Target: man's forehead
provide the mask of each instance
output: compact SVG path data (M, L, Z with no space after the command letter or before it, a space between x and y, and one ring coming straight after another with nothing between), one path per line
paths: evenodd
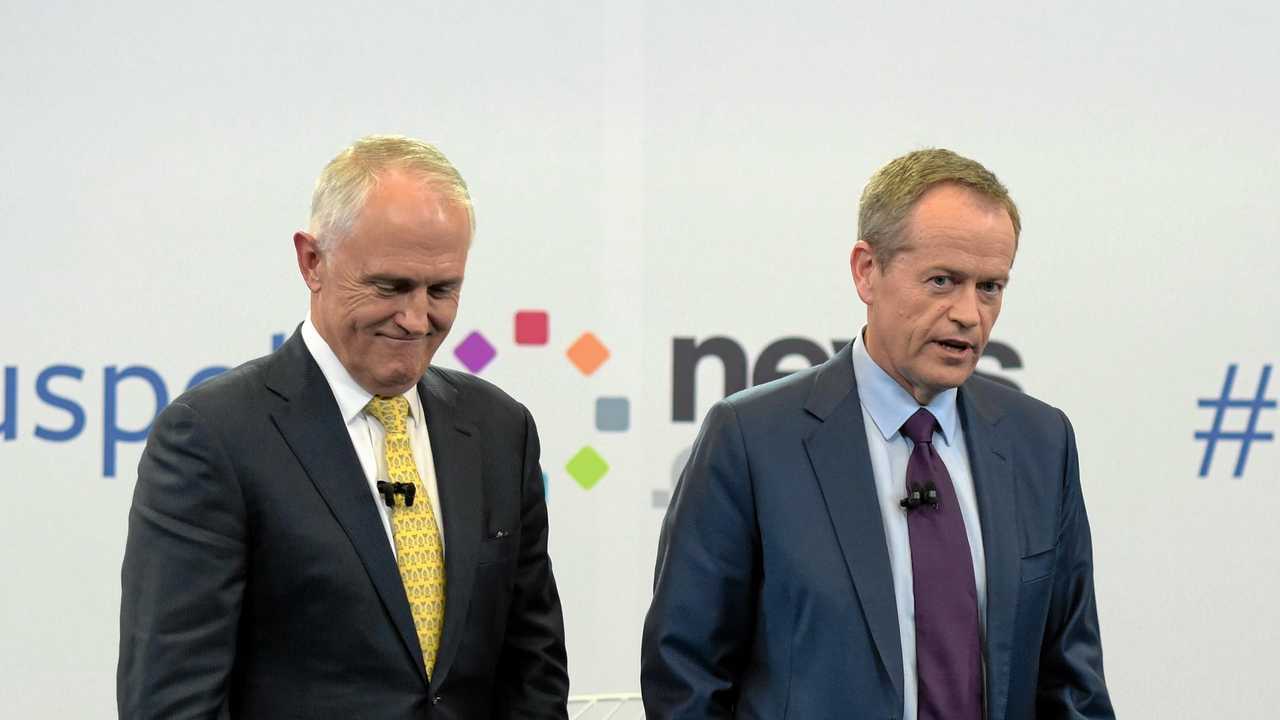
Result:
M366 252L356 256L356 264L364 275L410 278L430 276L437 277L448 275L462 276L466 263L466 257L464 252L442 252L431 253Z
M1011 215L1003 202L966 186L954 183L941 183L932 187L920 196L913 205L906 221L908 238L913 232L937 232L982 233L1006 236L1016 247L1016 233Z
M1013 263L1013 246L987 240L978 240L966 235L941 233L934 235L912 238L903 245L896 256L906 264L919 269L933 269L966 274L1007 275Z

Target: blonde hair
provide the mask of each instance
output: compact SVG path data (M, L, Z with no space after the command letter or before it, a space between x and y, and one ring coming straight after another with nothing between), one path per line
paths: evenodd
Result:
M369 135L359 139L343 150L326 165L316 182L313 194L309 229L322 249L329 249L350 233L372 189L378 185L381 174L398 169L419 176L425 184L467 208L473 233L475 226L474 212L467 185L457 170L437 148L421 140L397 135Z
M917 200L930 188L941 183L955 183L966 187L1002 205L1011 219L1015 235L1015 251L1021 228L1020 215L1006 188L996 176L979 163L946 149L932 148L912 152L892 160L874 174L865 187L859 203L858 238L869 243L880 266L886 266L906 244L903 226Z

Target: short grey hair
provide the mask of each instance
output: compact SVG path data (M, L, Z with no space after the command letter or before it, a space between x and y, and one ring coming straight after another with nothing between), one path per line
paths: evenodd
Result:
M457 170L435 146L421 140L398 135L370 135L358 139L330 161L317 179L313 193L309 229L322 249L328 250L350 233L373 188L377 186L382 175L389 171L404 171L420 177L427 186L467 208L473 234L475 227L474 210L467 185Z
M916 202L928 189L943 182L962 185L999 204L1007 211L1013 226L1016 251L1021 229L1020 214L1007 189L994 174L977 162L946 149L931 148L912 152L891 161L875 173L864 188L859 205L858 239L867 242L871 247L877 262L884 268L905 246L907 240L903 232L905 222Z

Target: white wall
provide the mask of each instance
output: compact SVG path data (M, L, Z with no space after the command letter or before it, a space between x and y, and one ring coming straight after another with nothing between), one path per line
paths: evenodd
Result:
M947 146L985 162L1009 185L1025 217L1022 246L995 339L1015 347L1025 366L1003 374L1070 414L1076 428L1095 539L1099 601L1110 684L1122 715L1155 718L1263 717L1280 703L1271 668L1280 628L1269 599L1277 592L1279 445L1255 442L1242 478L1231 477L1240 442L1222 441L1206 478L1198 475L1212 413L1196 402L1219 394L1228 363L1239 364L1235 397L1253 396L1264 364L1280 364L1276 188L1280 183L1275 5L1075 3L793 3L787 11L770 2L273 3L5 3L0 21L0 368L14 368L15 386L0 381L0 449L0 646L0 694L12 717L113 717L120 556L140 442L119 442L117 475L104 478L105 368L151 367L174 397L198 369L259 356L303 317L306 296L293 264L290 235L305 222L313 176L340 147L366 132L403 132L437 141L472 184L480 223L461 313L446 351L473 329L492 339L500 354L482 373L526 402L539 420L550 487L554 558L565 604L574 693L632 690L662 508L655 506L697 424L672 421L672 338L730 335L753 357L778 337L850 338L864 317L846 270L860 188L887 159L920 146ZM34 429L67 430L72 414L37 396L37 375L56 364L83 370L48 385L84 412L83 432L62 443L38 438ZM117 425L142 429L154 412L154 392L139 378L119 382ZM607 342L612 360L585 379L563 357L569 342L588 329ZM570 480L563 465L585 443L601 451L613 469L589 492ZM551 346L516 347L510 317L521 308L551 312ZM597 433L591 409L599 395L631 399L631 431ZM718 395L718 372L708 363L699 370L698 417ZM1230 409L1223 429L1244 430L1249 411ZM1276 411L1260 411L1256 430L1275 432Z

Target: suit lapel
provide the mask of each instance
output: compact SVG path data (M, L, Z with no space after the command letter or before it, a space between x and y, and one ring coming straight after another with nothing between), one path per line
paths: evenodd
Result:
M463 633L475 578L479 545L482 539L483 490L480 439L477 429L459 414L456 388L448 383L439 371L430 369L418 386L428 425L444 530L446 583L445 616L440 647L431 681L433 691L439 688L455 657Z
M902 654L892 576L877 493L872 472L861 407L854 378L850 345L827 362L819 371L806 410L823 421L804 441L849 573L881 660L894 685L895 697L901 698L903 690Z
M268 386L288 401L272 413L274 423L350 540L406 648L426 683L424 661L398 567L368 485L329 385L305 345L297 332L278 352L268 376Z
M1019 550L1014 483L1008 439L998 428L1000 413L976 391L972 382L962 387L959 398L960 410L981 519L986 571L987 596L986 631L988 719L1003 720L1006 712L1014 627L1019 589Z

